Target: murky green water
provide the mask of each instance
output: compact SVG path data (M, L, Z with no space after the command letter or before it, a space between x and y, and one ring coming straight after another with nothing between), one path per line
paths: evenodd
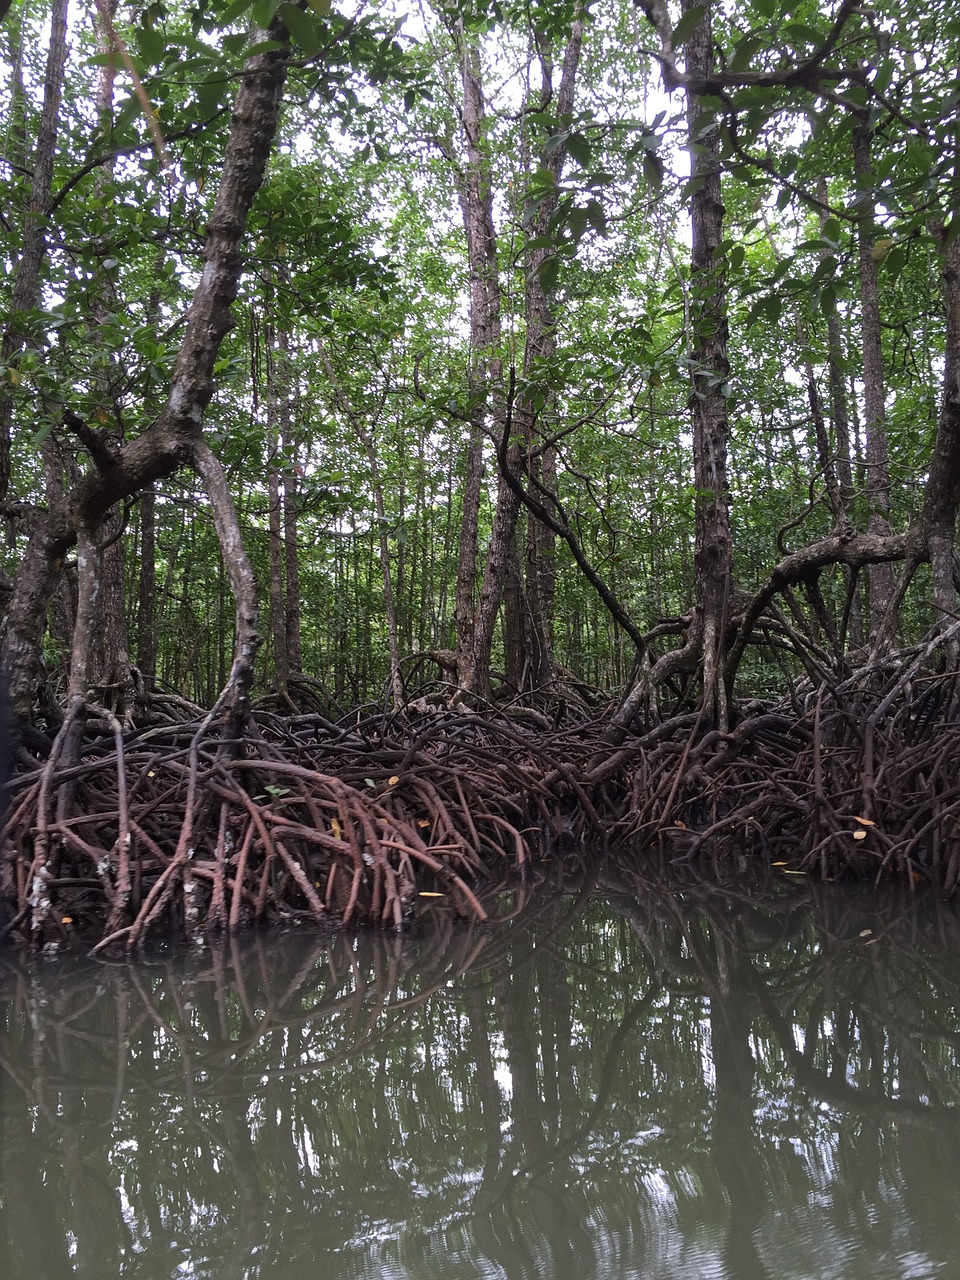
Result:
M0 960L0 1278L112 1277L351 1278L620 1280L627 1277L955 1277L960 1270L960 912L929 903L834 889L762 908L744 907L723 892L671 894L651 886L619 883L585 905L570 898L538 901L495 930L424 924L417 938L260 939L193 961L158 955L132 966L57 960L26 967Z

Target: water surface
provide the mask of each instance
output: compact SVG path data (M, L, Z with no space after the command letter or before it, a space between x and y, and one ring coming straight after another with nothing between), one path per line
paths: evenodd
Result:
M413 937L256 938L191 960L158 952L131 966L76 960L0 961L0 1278L80 1277L395 1280L620 1280L644 1278L953 1277L960 1257L960 918L956 909L901 893L881 896L829 887L748 906L723 888L669 891L660 885L610 876L590 899L539 895L504 926L478 928L425 918Z

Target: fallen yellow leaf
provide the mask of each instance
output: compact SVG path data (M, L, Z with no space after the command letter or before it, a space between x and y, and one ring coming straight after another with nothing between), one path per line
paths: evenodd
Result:
M855 821L865 826L875 826L876 824L874 820L861 816L856 816Z
M66 924L73 924L73 918L69 916L63 916L61 922L61 923Z
M442 892L426 891L421 891L418 896L428 898L436 898L444 896L446 895Z
M856 840L862 840L866 838L867 832L864 830L857 830L852 833L853 838Z
M674 825L677 828L684 830L686 829L686 825L684 822L677 820Z
M430 824L429 820L423 819L419 819L417 825L421 828L427 828Z
M399 775L393 775L388 780L388 784L392 786L396 785L400 780Z
M336 839L340 841L343 837L342 828L338 819L335 817L331 819L331 829Z

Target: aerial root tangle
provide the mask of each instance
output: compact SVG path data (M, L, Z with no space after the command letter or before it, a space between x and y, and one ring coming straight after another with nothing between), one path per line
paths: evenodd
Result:
M302 719L296 730L268 717L242 742L223 740L204 723L153 730L125 743L119 733L85 742L78 762L68 766L57 751L33 774L20 775L14 787L3 876L15 903L12 927L43 946L80 935L97 949L138 947L150 930L163 929L197 939L209 932L268 922L369 923L402 928L418 895L442 897L460 914L482 921L487 916L474 887L492 863L521 864L534 853L533 835L552 819L541 781L545 762L518 734L508 755L494 733L478 734L464 721L461 743L421 733L419 746L409 738L385 741L347 731L331 734Z
M126 737L108 715L88 721L79 752L55 748L48 760L13 783L3 867L4 931L46 947L76 937L97 950L138 947L152 931L195 939L260 923L368 923L400 929L421 899L435 897L463 916L484 921L483 881L509 868L527 874L543 856L583 856L586 843L662 852L673 862L752 857L792 873L930 881L952 893L960 882L960 735L954 675L903 680L902 669L886 682L873 678L809 691L805 699L744 712L729 733L716 731L695 714L676 717L630 737L615 749L604 745L605 720L585 721L550 733L479 715L376 716L335 725L319 716L278 717L258 712L242 740L228 739L210 722L168 725Z

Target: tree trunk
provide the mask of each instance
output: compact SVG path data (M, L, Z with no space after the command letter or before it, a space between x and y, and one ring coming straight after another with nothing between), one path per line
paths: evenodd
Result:
M496 618L510 565L517 560L515 537L520 500L514 486L503 476L499 477L497 503L477 610L473 648L476 673L488 679ZM555 354L555 322L550 294L543 272L548 252L542 248L527 253L525 297L526 335L523 377L534 376L537 363ZM565 50L555 107L556 119L566 119L573 111L583 31L582 20L575 19ZM531 400L521 398L515 406L515 420L519 430L518 439L507 442L506 465L515 474L532 463L533 425L537 413ZM561 144L543 155L543 165L551 174L555 191L541 202L530 224L530 239L544 235L559 201L559 181L568 150ZM540 50L542 82L538 105L541 111L553 106L554 67L547 51L547 38L538 32L534 35ZM510 636L529 634L525 618L514 616L507 625ZM510 595L510 607L525 614L531 603L518 591ZM546 645L541 641L537 671L542 672ZM541 637L546 630L543 617L537 617L535 625ZM529 667L524 654L523 668Z
M286 395L277 366L279 345L273 326L267 323L264 335L266 347L266 374L267 444L269 452L268 475L268 550L270 617L275 682L281 699L288 697L289 668L287 642L285 586L285 557L281 484L284 456L281 449L280 402Z
M141 493L139 502L140 522L140 552L138 590L137 636L137 664L146 690L155 686L157 671L156 550L155 494L152 486L147 486Z
M529 685L537 689L553 678L552 611L554 588L555 533L531 514L527 519L522 629ZM525 340L523 381L536 383L538 368L557 354L554 286L548 280L549 249L542 246L525 252ZM541 407L529 396L516 406L525 466L531 479L552 493L556 483L556 450L545 442L555 418L555 396L548 392ZM568 150L563 145L547 151L548 136L538 137L538 158L551 174L555 191L533 210L528 207L526 220L532 242L546 236L559 199L559 185ZM564 51L555 106L556 117L561 121L573 115L583 35L583 21L575 18ZM553 103L555 70L548 37L539 32L535 35L541 73L539 101L528 95L530 112L545 111Z
M67 22L68 0L53 0L50 18L50 39L47 52L43 103L35 151L32 161L33 178L30 199L23 226L23 246L16 273L8 320L0 344L0 365L9 368L27 341L21 326L23 314L40 305L41 271L46 252L46 216L49 208L67 49ZM0 387L0 504L6 503L9 494L14 398L7 383Z
M243 564L233 560L242 550L237 544L202 433L203 414L214 390L214 367L222 340L232 323L230 309L236 296L242 263L241 247L250 207L261 185L274 138L289 55L287 32L278 20L269 31L273 47L248 59L237 95L218 193L207 229L203 270L193 297L166 404L156 421L137 438L119 446L72 415L65 415L91 456L92 468L72 486L62 505L38 514L12 591L4 649L17 714L29 717L46 610L65 553L81 533L93 540L111 506L186 464L196 467L220 505L214 512L237 599L238 619L232 711L242 711L255 641L255 630Z
M298 451L298 442L292 427L291 402L292 391L289 358L289 333L283 328L278 337L283 360L283 383L285 394L280 413L281 442L288 465L282 474L283 531L285 583L285 638L288 673L299 673L303 668L301 641L301 615L298 532L299 518L299 498L296 462Z
M867 530L879 537L890 533L890 482L885 413L885 391L874 226L874 193L876 181L871 162L872 131L866 118L856 119L853 131L853 147L858 215L858 253L860 286L865 435L866 493L869 512ZM869 569L869 640L872 646L886 647L891 639L892 621L888 614L894 591L891 564L876 564Z
M827 312L827 355L829 392L835 466L844 516L849 516L854 494L852 471L852 457L844 371L843 346L839 314L835 308ZM817 186L817 197L822 205L827 205L828 191L825 177L820 176ZM821 217L821 226L828 220L825 210ZM826 256L828 250L824 249L821 256Z
M135 693L132 677L126 617L122 535L126 524L126 515L118 505L109 514L101 527L98 557L100 573L100 596L99 619L91 657L90 684L97 689L101 702L123 722L130 723ZM111 59L98 69L96 105L101 137L109 138L113 122L115 63ZM90 306L92 338L108 314L108 300L116 302L109 277L104 273L94 281ZM111 49L110 28L118 0L105 0L94 7L98 49L102 55ZM102 414L106 417L106 406L114 401L114 382L117 370L112 366L97 372L96 386ZM106 183L113 175L113 162L98 169L94 184L95 195L106 205Z
M732 556L727 477L728 433L725 387L729 376L724 257L718 250L724 235L719 140L715 110L704 108L688 90L688 112L691 158L691 222L692 226L690 355L692 363L693 462L695 490L695 531L696 627L702 637L703 705L710 720L725 729L728 717L722 667ZM686 43L686 70L695 77L708 77L712 70L712 16L709 4ZM684 13L694 8L690 0L684 1Z
M492 175L484 141L484 103L479 52L475 38L467 35L461 18L453 31L459 56L463 97L462 124L467 163L460 177L458 192L466 237L470 286L470 358L468 439L464 458L463 509L459 546L455 612L458 685L464 691L489 696L489 656L493 625L489 617L491 590L475 609L476 570L483 469L482 445L494 391L502 378L499 352L501 312L498 253L493 214ZM492 608L494 619L499 601L499 583Z
M932 570L934 603L943 620L948 622L957 616L956 569L954 546L958 510L960 506L960 237L955 235L944 250L944 296L946 315L943 392L936 439L930 465L922 512ZM951 667L956 667L959 655L955 641L947 654ZM960 177L960 147L955 173Z

